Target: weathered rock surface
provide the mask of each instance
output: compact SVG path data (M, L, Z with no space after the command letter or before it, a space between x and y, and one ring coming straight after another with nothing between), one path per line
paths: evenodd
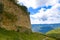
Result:
M16 31L21 29L19 28L25 28L27 29L23 29L20 31L24 30L32 28L31 27L30 21L29 14L24 8L23 10L23 6L20 6L12 0L0 0L0 12L1 10L0 15L0 27L4 28L8 30L16 30ZM25 8L26 8L26 7L25 6ZM3 10L2 11L2 9L3 9Z

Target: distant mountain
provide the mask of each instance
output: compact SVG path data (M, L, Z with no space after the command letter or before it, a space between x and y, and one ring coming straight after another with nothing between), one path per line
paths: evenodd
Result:
M35 32L40 32L45 33L58 27L60 27L60 23L58 24L32 24L32 31Z

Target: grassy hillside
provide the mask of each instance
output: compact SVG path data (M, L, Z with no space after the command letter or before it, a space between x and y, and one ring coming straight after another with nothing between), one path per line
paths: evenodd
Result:
M60 40L60 28L56 28L56 29L50 31L46 33L48 35L52 37L54 37L58 40Z
M33 32L28 33L27 31L22 33L17 32L13 31L8 31L4 29L1 29L0 27L0 40L55 40L55 39L47 37L39 33L31 33Z

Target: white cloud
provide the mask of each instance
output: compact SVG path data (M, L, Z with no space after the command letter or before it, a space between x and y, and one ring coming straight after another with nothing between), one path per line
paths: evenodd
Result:
M40 9L39 12L33 15L30 15L31 18L31 22L32 24L53 24L53 23L60 23L60 15L59 14L60 14L60 10L56 8L60 7L60 4L55 4L51 9L47 9L47 11L43 11L44 9L43 8L41 10ZM33 18L35 18L34 20ZM32 17L34 17L32 18ZM42 19L43 18L43 19ZM44 20L43 20L44 19Z
M20 3L24 5L28 8L30 7L35 8L37 8L36 0L18 0L19 2L17 3Z
M57 3L59 1L57 0L18 0L18 3L25 5L27 8L31 7L35 9L36 8L46 5L46 6L51 5L53 5Z
M43 6L47 5L45 6L52 5L53 6L54 5L59 2L57 1L59 0L38 0L37 3L38 6Z

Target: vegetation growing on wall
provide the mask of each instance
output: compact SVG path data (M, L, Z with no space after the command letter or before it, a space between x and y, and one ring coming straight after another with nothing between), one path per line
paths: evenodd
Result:
M27 10L27 7L26 6L22 6L19 4L17 4L17 0L8 0L12 2L19 7L21 8L19 9L21 9L25 12L29 14Z
M12 13L12 14L8 12L4 12L6 13L4 14L7 19L11 20L11 22L15 22L17 20L17 16Z
M1 3L0 4L0 15L3 11L4 5Z

